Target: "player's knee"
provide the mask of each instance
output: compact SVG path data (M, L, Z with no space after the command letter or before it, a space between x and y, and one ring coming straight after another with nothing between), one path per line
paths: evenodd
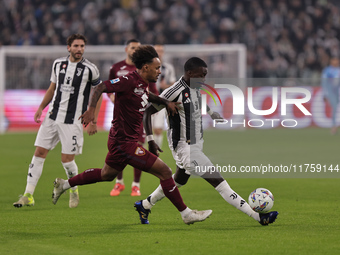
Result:
M225 180L222 178L211 178L203 176L202 177L215 188L222 182Z
M150 173L158 177L159 179L164 180L171 178L172 178L172 172L169 166L166 165L163 161L158 158L157 159L156 161L150 170L149 169L149 173Z
M46 149L41 147L36 147L36 149L34 153L34 155L35 157L46 158L46 157L48 153L50 151Z
M176 174L175 172L174 178L175 182L181 185L181 186L185 185L188 181L190 177L191 176L185 173L185 169L182 169L177 167Z
M101 177L103 181L113 181L115 179L119 172L105 164L101 171Z

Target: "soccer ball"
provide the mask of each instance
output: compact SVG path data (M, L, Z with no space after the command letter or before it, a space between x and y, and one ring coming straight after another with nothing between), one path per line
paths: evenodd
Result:
M250 193L248 200L249 205L250 205L253 210L259 213L265 213L269 211L273 206L274 202L274 197L272 193L267 189L263 188L258 188L256 189Z

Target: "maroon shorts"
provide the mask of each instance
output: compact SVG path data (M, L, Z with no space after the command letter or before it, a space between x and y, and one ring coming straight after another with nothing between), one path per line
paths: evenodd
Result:
M152 167L158 157L147 150L137 142L118 142L115 140L108 138L108 149L109 151L105 159L105 163L118 171L123 171L127 164L131 165L135 168L145 171L147 171Z

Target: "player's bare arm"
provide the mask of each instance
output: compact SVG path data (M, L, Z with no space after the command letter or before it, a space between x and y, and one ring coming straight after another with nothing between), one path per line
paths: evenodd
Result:
M54 92L56 88L56 83L51 82L49 87L45 94L43 99L41 103L34 116L34 120L36 123L40 123L41 122L40 118L42 114L42 112L46 106L50 103L53 98Z
M90 136L96 134L98 130L97 129L97 122L100 109L102 101L103 96L101 95L97 103L95 111L95 118L90 124L87 128L87 132Z
M165 105L168 112L174 116L178 111L179 107L178 108L178 104L182 104L179 102L172 102L166 99L160 97L151 92L149 92L149 102L157 104Z
M148 148L150 152L157 156L159 156L159 152L163 152L156 143L153 138L152 126L151 115L159 111L151 104L149 104L145 110L144 114L143 115L143 123L144 127L147 137L148 144Z
M94 88L90 103L89 101L89 105L88 110L83 113L79 118L84 125L86 127L90 122L94 121L95 117L95 111L99 98L101 98L102 93L105 92L106 92L106 87L104 83L103 82Z

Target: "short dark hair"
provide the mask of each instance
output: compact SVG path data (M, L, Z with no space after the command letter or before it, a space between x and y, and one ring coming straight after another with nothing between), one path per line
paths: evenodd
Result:
M66 40L68 46L71 46L73 42L73 41L78 39L83 40L86 45L87 41L87 40L85 36L81 34L73 34L67 38L67 42Z
M132 61L135 65L137 69L141 69L145 64L152 63L154 58L158 58L159 57L156 51L153 46L149 45L140 45L135 51L132 56Z
M136 39L130 39L128 40L127 40L125 44L126 46L130 44L131 43L140 43L140 41Z
M191 71L197 68L202 67L207 67L207 64L201 59L197 57L193 57L189 59L188 59L184 65L184 71Z

